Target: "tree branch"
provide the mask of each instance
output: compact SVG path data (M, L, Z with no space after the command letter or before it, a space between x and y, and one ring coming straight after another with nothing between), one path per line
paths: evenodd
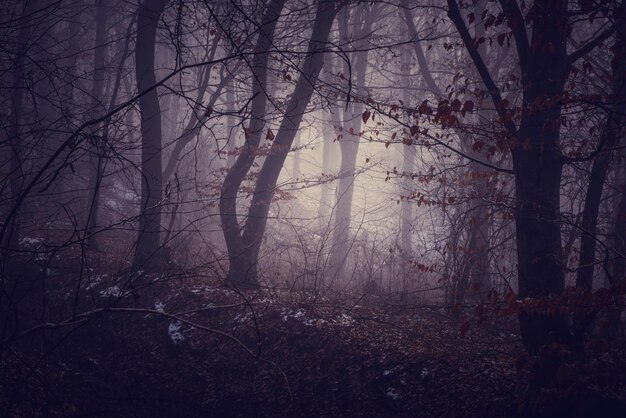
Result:
M480 76L492 99L499 117L500 117L510 136L517 136L517 128L513 122L507 117L507 110L504 105L500 90L497 87L485 63L480 55L464 22L455 0L447 0L448 8L448 15L456 27L470 56L473 61Z

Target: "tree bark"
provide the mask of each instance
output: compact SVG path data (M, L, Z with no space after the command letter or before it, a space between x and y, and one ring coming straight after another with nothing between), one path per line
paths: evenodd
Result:
M329 178L334 175L336 168L336 163L334 157L338 150L335 140L334 130L332 126L332 118L328 112L322 111L321 117L323 142L322 168L323 180L321 187L321 191L320 204L318 212L320 216L320 228L323 229L328 225L330 212L332 205L332 192L333 188Z
M276 186L277 181L302 119L307 106L313 93L319 74L323 65L324 48L326 47L329 34L337 9L335 2L320 2L317 7L315 19L306 57L293 93L288 103L277 134L258 176L247 220L244 229L242 239L245 251L240 258L235 270L231 272L231 280L244 283L258 283L257 272L258 256L267 222L267 217Z
M529 41L523 18L515 1L501 0L502 6L513 32L520 62L523 89L522 114L519 130L515 125L496 85L474 44L455 0L448 0L448 14L455 25L493 101L499 116L509 135L515 175L516 193L515 221L518 263L518 295L520 299L542 297L562 293L564 286L564 276L559 218L560 212L560 185L563 159L559 149L561 104L560 100L568 72L570 59L566 52L567 0L548 0L534 4L532 16L532 37ZM525 348L531 353L535 353L545 344L570 341L570 335L565 317L522 312L519 316L521 334Z
M356 162L361 134L362 118L365 106L361 98L351 97L346 109L342 113L341 128L338 134L338 140L341 152L341 163L336 191L335 220L330 258L330 274L332 278L341 277L344 273L345 265L349 250L351 214L356 166ZM365 45L363 39L371 30L377 11L369 9L365 15L364 7L357 8L357 12L351 20L348 7L342 11L339 30L342 43L346 43L356 39L355 45L357 49ZM350 58L356 71L354 86L356 92L353 96L358 97L364 88L368 57L368 51L358 51L352 53ZM349 74L348 62L344 62L343 74Z
M619 130L626 124L626 85L625 81L626 63L626 19L621 19L614 47L614 56L612 62L612 86L611 93L613 102L601 135L598 155L594 158L586 194L581 227L582 231L580 250L580 259L576 282L576 287L589 291L593 289L593 277L596 251L597 231L597 222L602 193L615 147L619 144L621 137Z
M89 182L88 189L90 193L87 203L86 237L88 245L93 248L97 248L97 242L94 233L97 226L99 214L101 184L103 175L103 162L105 149L104 144L104 138L99 136L100 126L98 123L91 130L91 144ZM106 49L106 33L107 15L106 2L102 0L95 0L95 34L93 80L91 92L91 110L96 114L100 114L106 109L104 103L105 59Z
M25 179L24 161L23 157L21 132L24 92L26 85L24 66L24 59L29 48L28 42L29 34L28 27L24 22L18 33L18 46L23 50L15 52L15 58L12 64L12 86L10 100L11 110L10 117L9 144L11 151L9 180L10 188L10 199L11 205L18 205ZM3 250L15 250L19 248L20 228L20 219L15 215L11 220L4 220L10 222L2 241ZM25 19L37 6L37 0L24 2L20 18Z
M160 249L161 207L163 192L162 167L162 138L161 113L156 85L155 65L156 33L159 19L164 9L169 0L143 0L138 9L137 36L135 57L136 65L136 76L139 95L139 103L141 122L142 149L141 158L141 203L139 223L139 230L133 264L133 272L158 269L161 265L162 260L157 255Z
M614 150L619 144L622 138L621 131L626 124L626 19L623 14L626 7L626 3L621 3L622 12L618 19L618 26L615 43L613 49L611 98L613 102L610 109L601 135L598 155L594 159L586 194L583 212L579 267L576 279L576 286L584 291L591 292L593 288L594 269L596 253L597 229L598 214L603 190ZM613 292L620 293L619 284L623 283L626 266L624 255L626 232L626 193L622 192L621 200L618 205L614 220L613 251L613 280L612 284ZM573 333L581 341L592 317L583 312L574 312ZM619 301L615 300L615 306L611 308L609 314L609 330L612 336L616 335L620 319Z
M263 131L266 102L267 74L269 51L273 42L274 33L277 22L286 0L271 0L267 7L260 26L252 68L253 79L251 114L244 145L240 154L226 175L221 191L219 205L222 227L229 257L229 274L228 279L235 284L244 286L255 287L259 285L256 276L256 262L252 262L249 248L244 242L237 214L237 195L242 183L253 164Z

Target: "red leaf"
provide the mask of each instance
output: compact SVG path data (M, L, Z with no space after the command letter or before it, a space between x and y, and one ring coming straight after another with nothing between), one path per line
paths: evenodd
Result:
M423 115L432 115L433 113L432 108L428 105L427 100L424 100L420 105L418 109L418 112Z
M472 146L473 151L478 151L479 153L482 149L484 145L484 142L480 141L476 141Z
M419 127L417 125L413 125L412 127L411 125L410 132L411 136L417 136L417 135L419 132Z
M362 117L363 123L367 123L368 119L369 119L371 114L369 110L365 110L362 115Z
M270 130L269 127L266 135L266 139L270 141L274 140L275 137L271 129Z
M506 35L504 34L500 34L499 36L498 34L497 40L498 44L502 47L503 46Z
M461 111L462 116L465 116L466 113L470 112L474 109L474 105L473 101L469 100L464 103L462 108Z

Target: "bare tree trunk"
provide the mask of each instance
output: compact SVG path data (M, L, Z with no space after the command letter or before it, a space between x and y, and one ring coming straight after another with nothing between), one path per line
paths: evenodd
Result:
M158 269L160 259L157 255L160 248L161 210L161 204L163 193L162 167L161 152L162 148L161 113L156 85L156 81L154 65L155 61L156 33L159 19L168 0L145 0L139 5L138 12L136 49L135 55L137 87L140 96L139 103L141 119L142 150L141 167L141 211L139 221L139 230L133 264L133 271Z
M410 198L413 191L413 174L415 171L415 161L417 153L417 146L413 142L413 135L407 130L405 130L403 140L401 147L402 159L402 176L400 194L402 197L400 203L400 235L401 263L402 279L404 286L403 293L408 291L408 281L411 276L411 267L413 259L412 233L414 229L413 210L414 203ZM400 73L402 77L399 85L403 86L403 90L402 99L405 107L404 116L404 122L407 126L411 124L411 108L409 90L410 86L411 52L409 48L404 48L401 63Z
M227 122L226 126L227 148L227 168L230 169L233 165L237 157L236 152L238 130L237 127L237 120L235 116L236 109L235 105L236 103L235 82L232 78L226 87L226 100Z
M612 73L612 95L613 102L603 129L599 144L599 152L593 162L583 210L579 268L577 273L576 282L577 287L589 292L593 291L593 282L596 253L597 229L598 214L603 190L615 147L619 145L622 135L620 131L626 125L626 20L621 12L615 43L613 48ZM615 254L613 276L614 284L623 282L623 277L625 272L623 251L626 234L626 229L623 217L626 212L626 200L623 195L616 212L613 247ZM573 328L576 336L582 338L586 329L592 318L582 312L575 312L574 317ZM619 315L613 314L613 322L619 323ZM620 8L625 9L624 2Z
M258 283L257 271L258 257L267 221L267 217L273 196L275 192L278 178L291 147L307 106L312 95L320 72L323 65L324 50L337 8L334 2L319 2L306 57L293 93L289 101L276 136L273 142L268 155L259 174L242 238L245 251L244 257L240 257L239 264L234 272L240 276L230 276L232 280L242 283Z
M361 100L350 98L350 102L343 114L341 131L338 135L341 152L341 163L336 191L336 214L333 232L333 242L330 257L330 273L332 277L341 277L344 273L345 264L349 249L351 213L355 179L356 161L361 133L362 117L365 107ZM368 10L367 16L363 16L363 7L358 8L351 23L349 8L342 10L339 29L341 34L342 42L347 42L350 38L360 40L370 32L376 13L372 10ZM361 51L352 53L353 69L357 69L354 85L356 96L363 92L365 81L368 57L368 51ZM349 74L348 62L344 62L343 74ZM356 47L362 46L363 42L356 42Z
M252 68L254 80L252 90L253 98L251 106L251 114L244 145L240 154L226 175L221 191L219 205L221 222L229 257L229 280L236 284L253 287L258 286L256 275L256 263L250 259L250 248L244 243L237 213L237 196L240 187L255 159L263 131L266 102L268 51L271 47L277 22L286 0L271 0L267 7L260 26Z
M338 146L335 141L334 130L332 126L332 120L328 112L322 112L321 118L322 122L323 149L322 162L322 172L323 176L329 176L333 175L336 168L336 163L334 157ZM332 191L332 183L325 178L322 185L319 210L320 220L320 227L324 227L327 223L332 203L331 201Z
M610 338L614 338L618 335L619 325L621 322L621 314L623 310L623 297L626 272L626 181L619 185L621 190L616 213L615 213L611 255L612 265L612 274L610 281L614 303L609 307L609 311L607 317L607 333ZM623 169L621 175L622 179L626 179L626 163L619 168Z
M99 214L101 184L103 175L103 163L105 149L104 138L99 136L100 125L96 125L91 130L91 157L88 188L90 195L87 204L87 224L86 233L88 245L93 248L97 248L97 242L94 233L97 226ZM95 33L96 31L94 51L93 82L91 92L91 110L96 114L102 113L105 109L103 93L104 93L106 41L107 8L105 0L95 0Z
M302 131L298 130L295 137L293 145L295 149L293 153L293 166L292 175L293 181L297 181L300 176L300 158L301 150L300 152L301 142L301 132Z
M507 115L508 110L503 105L502 97L483 60L477 52L456 1L448 0L448 15L457 28L469 53L491 96L499 116L514 144L511 148L516 184L516 199L515 218L517 243L519 295L520 299L540 297L561 293L564 288L564 275L559 218L560 210L560 186L563 158L559 150L561 103L555 99L562 96L571 58L567 55L566 46L567 36L561 28L568 26L567 15L568 5L566 0L551 0L534 4L532 36L530 40L516 2L502 1L502 7L507 18L518 23L513 29L523 80L523 109L532 109L533 112L524 112L518 129ZM565 316L551 316L541 313L522 312L519 317L522 338L525 348L531 353L536 353L542 345L554 342L566 342L571 338ZM550 98L550 105L539 106L546 98Z
M202 71L199 76L198 85L198 89L195 101L196 105L192 111L189 120L186 125L181 134L176 140L174 147L170 154L163 172L163 181L166 182L170 179L179 161L180 156L185 147L195 139L204 123L209 117L211 112L206 110L211 109L215 104L220 96L222 90L232 78L232 74L229 74L220 81L209 101L206 105L201 104L206 93L207 93L212 65L207 65ZM208 54L207 60L212 60L215 56L218 44L219 37L215 36Z
M12 89L10 100L11 105L9 143L11 150L9 183L10 187L10 199L11 205L18 205L25 179L25 172L23 166L23 159L21 143L24 138L20 138L22 121L24 92L26 85L24 69L24 58L29 47L28 42L28 25L22 23L18 35L18 44L22 49L21 53L16 53L14 62L12 64ZM3 253L5 249L10 251L18 249L19 245L20 229L19 225L20 221L17 215L11 219L2 243ZM21 13L20 19L25 19L37 6L37 0L33 1L25 1Z

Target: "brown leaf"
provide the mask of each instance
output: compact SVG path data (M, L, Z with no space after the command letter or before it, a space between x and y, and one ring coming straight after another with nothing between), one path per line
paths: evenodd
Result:
M369 110L365 110L362 115L362 117L363 123L367 123L367 122L369 119L371 114Z

